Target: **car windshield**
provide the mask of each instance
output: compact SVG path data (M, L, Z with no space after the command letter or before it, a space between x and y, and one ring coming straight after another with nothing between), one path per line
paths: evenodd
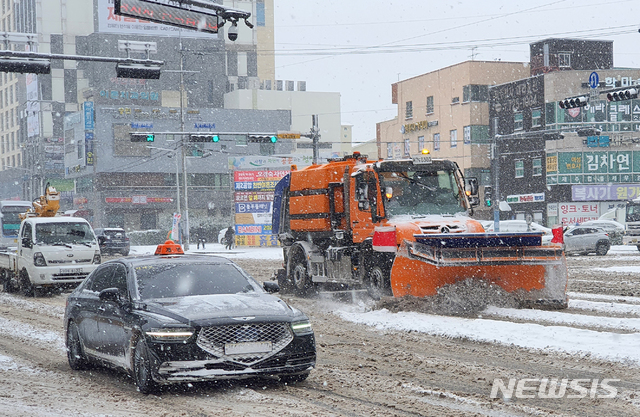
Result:
M36 224L35 231L35 237L38 244L52 245L59 244L87 244L96 239L89 224L81 222L55 222L53 223L46 223Z
M386 212L390 215L429 215L434 214L438 215L453 214L465 211L464 203L461 198L461 194L453 171L443 170L409 170L405 171L381 172L380 179L384 196Z
M178 263L174 264L144 265L136 267L135 271L138 290L141 299L157 299L200 295L223 294L231 294L253 292L260 290L258 284L233 265L229 264L201 264L197 263L187 264Z

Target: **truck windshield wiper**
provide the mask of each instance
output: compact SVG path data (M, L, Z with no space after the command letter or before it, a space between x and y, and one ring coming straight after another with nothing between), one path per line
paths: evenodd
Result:
M409 177L404 173L399 173L399 177L404 179L408 181L413 184L415 184L428 190L433 192L437 190L437 187L432 187L425 184Z
M57 243L52 243L52 246L64 246L69 248L73 248L72 245L71 245L67 243L59 242L55 242Z

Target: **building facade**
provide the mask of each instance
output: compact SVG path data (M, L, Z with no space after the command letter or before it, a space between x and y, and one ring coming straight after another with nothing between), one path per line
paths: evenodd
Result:
M528 77L531 74L527 63L491 61L468 61L392 84L392 102L398 105L398 114L394 119L377 124L376 136L379 158L403 158L417 153L426 148L436 158L445 158L457 162L466 175L478 178L482 186L490 184L489 125L489 86Z
M537 221L550 226L557 224L573 224L594 219L627 200L640 197L640 154L635 149L640 140L640 100L635 99L609 103L603 91L640 84L640 69L618 69L613 67L612 43L607 41L546 40L532 45L532 52L547 49L549 57L566 54L561 61L572 66L555 71L552 65L528 79L489 88L490 101L491 133L496 145L495 156L499 163L499 171L493 177L499 179L497 200L508 201L512 211L501 214L503 218L524 218L530 213ZM558 101L575 96L590 97L587 106L569 109L559 108ZM538 55L532 55L532 68L541 68L534 61ZM590 50L594 51L594 57L583 56ZM596 73L598 80L597 85L591 85ZM610 55L603 57L602 50ZM555 58L548 58L552 64Z
M251 12L252 31L240 21L238 39L234 42L228 41L224 28L217 34L207 34L114 15L114 0L3 0L3 30L38 34L38 44L30 46L31 50L47 53L125 58L128 54L118 48L119 41L151 41L157 43L157 53L149 58L164 61L160 80L116 78L115 64L52 59L50 75L1 74L0 79L0 158L2 168L0 180L21 178L22 198L33 199L40 195L46 182L55 185L62 193L61 210L80 210L96 226L122 226L130 230L168 228L179 203L183 211L189 206L191 229L201 223L233 224L233 161L293 154L296 148L293 140L280 140L276 143L249 143L246 136L221 135L218 143L190 143L182 133L233 132L271 132L310 129L312 114L325 112L323 139L339 141L340 118L339 95L335 93L306 93L306 82L298 82L298 91L290 92L289 82L275 80L273 0L224 0L223 5ZM157 134L153 143L131 143L130 132L152 132ZM268 94L269 106L261 100L244 102L242 98ZM177 162L185 149L185 165ZM145 58L144 54L131 53L131 58Z

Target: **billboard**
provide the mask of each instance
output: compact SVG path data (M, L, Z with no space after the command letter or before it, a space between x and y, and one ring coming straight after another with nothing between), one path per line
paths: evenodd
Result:
M234 200L235 216L236 246L278 246L277 236L272 235L272 219L274 192L277 183L290 171L276 169L272 170L265 169L261 170L242 170L234 171Z
M128 17L115 14L115 0L98 0L98 32L106 33L127 34L137 34L153 36L164 36L177 37L179 34L183 37L202 37L206 38L217 39L220 35L194 30L181 30L180 28L166 24L156 23L152 22L147 18ZM212 18L217 22L216 17ZM150 4L145 3L145 6Z

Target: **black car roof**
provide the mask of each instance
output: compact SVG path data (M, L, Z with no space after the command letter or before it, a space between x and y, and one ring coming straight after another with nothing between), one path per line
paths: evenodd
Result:
M133 267L158 264L174 264L179 263L190 264L194 263L205 264L226 264L233 263L232 261L226 258L219 256L192 254L187 254L183 255L148 255L132 256L108 261L104 263L123 262L128 264Z

